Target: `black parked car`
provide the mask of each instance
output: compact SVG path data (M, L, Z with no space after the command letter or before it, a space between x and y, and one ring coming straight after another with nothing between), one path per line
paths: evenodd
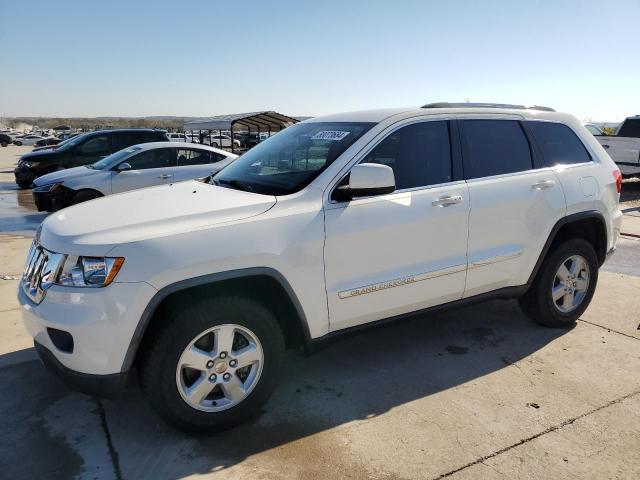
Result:
M13 143L13 139L8 135L0 133L0 146L5 147L10 144Z
M46 148L55 145L59 144L62 140L56 137L52 136L50 136L37 141L34 145L34 150L39 149Z
M113 129L90 132L77 136L61 144L54 149L47 149L28 153L22 156L14 171L16 182L21 188L28 188L37 177L56 171L93 163L110 154L132 145L150 142L168 141L164 132L148 129Z

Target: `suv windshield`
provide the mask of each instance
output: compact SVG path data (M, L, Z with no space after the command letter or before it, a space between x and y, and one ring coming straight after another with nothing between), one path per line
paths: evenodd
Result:
M375 123L333 122L312 122L294 125L275 135L254 147L212 178L212 183L268 195L285 195L294 193L305 187L361 136L372 127Z
M99 161L87 166L89 168L100 170L106 170L112 168L122 160L126 158L136 152L142 148L134 146L121 150L106 157Z
M65 140L59 144L59 150L67 149L76 145L83 141L88 137L91 132L85 132L87 133L80 134L73 137L71 137Z

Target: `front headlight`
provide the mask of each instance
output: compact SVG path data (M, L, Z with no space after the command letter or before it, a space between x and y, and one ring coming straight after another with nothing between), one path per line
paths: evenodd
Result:
M114 279L124 262L124 258L120 257L81 257L72 255L68 255L57 279L56 284L65 286L84 287L103 287L109 285Z
M62 187L62 183L52 183L54 184L50 184L36 187L31 191L35 192L44 192L48 193L57 191L58 190Z
M26 161L22 161L21 163L20 161L20 166L27 168L31 168L35 165L34 164L33 162Z

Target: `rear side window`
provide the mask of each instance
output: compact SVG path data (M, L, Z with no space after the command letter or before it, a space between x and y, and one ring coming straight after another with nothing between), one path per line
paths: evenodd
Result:
M111 136L112 138L112 150L115 152L128 147L136 144L143 143L141 134L137 132L112 132Z
M374 163L387 165L393 169L397 190L420 187L450 182L452 178L451 158L448 123L444 121L430 121L405 126L392 133L379 144L363 159L360 163Z
M616 136L625 137L629 137L640 138L640 119L628 119L623 122Z
M205 164L212 163L210 152L201 150L183 149L177 149L177 162L178 166L182 166L199 165Z
M146 132L142 133L142 138L141 143L154 142L163 141L167 141L168 139L165 133L161 132Z
M569 164L582 163L591 161L591 157L580 140L570 128L563 124L548 122L535 122L531 121L526 123L527 127L532 134L542 153L543 166L551 166L559 164Z
M512 120L462 120L465 141L464 150L464 171L466 179L470 179L526 171L533 168L531 150L525 134L519 122Z

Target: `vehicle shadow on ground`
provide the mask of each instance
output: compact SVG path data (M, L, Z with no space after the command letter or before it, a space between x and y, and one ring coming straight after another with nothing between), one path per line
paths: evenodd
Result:
M525 318L514 301L494 301L452 311L423 315L337 341L311 357L289 351L280 386L258 416L235 429L197 437L188 436L165 425L149 408L137 389L132 389L125 398L117 401L100 401L69 391L35 361L16 364L0 369L0 437L5 444L0 450L0 465L9 478L20 478L26 473L35 478L40 476L64 478L97 469L92 463L108 455L113 468L119 470L123 478L177 478L229 468L258 453L280 448L307 449L312 441L308 437L298 447L296 441L350 422L363 421L384 414L395 407L471 381L506 367L528 356L564 334L566 330L541 328ZM326 463L325 455L315 455L309 462ZM305 458L305 451L299 451L300 458Z

